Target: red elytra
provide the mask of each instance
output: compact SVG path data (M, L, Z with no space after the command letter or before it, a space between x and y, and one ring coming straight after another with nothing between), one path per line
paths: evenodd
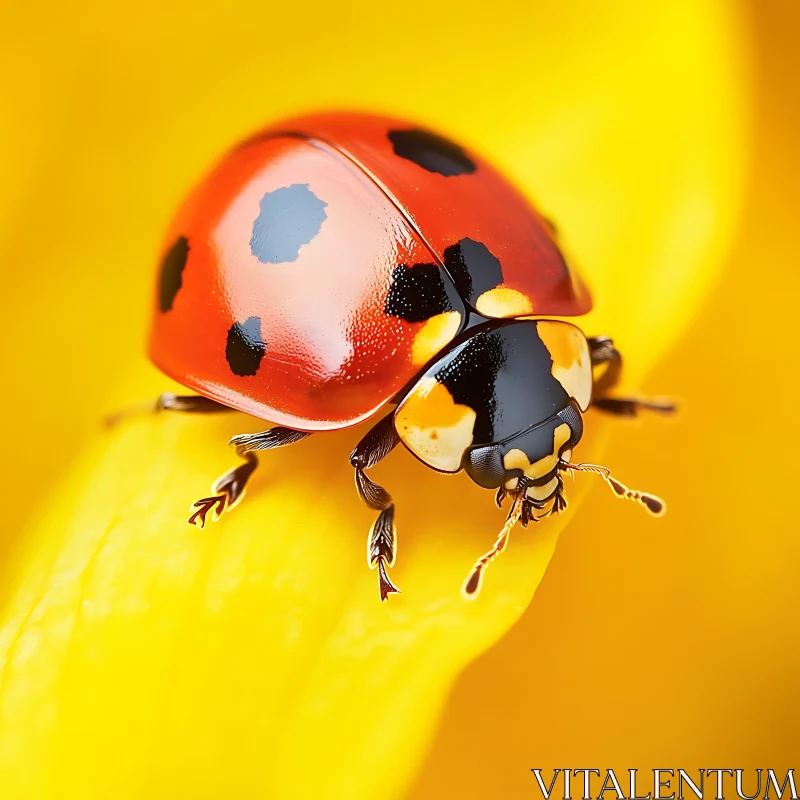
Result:
M551 227L518 190L481 158L406 122L377 116L338 113L303 117L274 125L234 149L188 198L171 225L166 242L150 342L150 356L163 371L182 384L224 404L278 424L305 431L338 429L361 422L389 402L464 325L481 285L510 290L518 305L509 312L495 303L479 308L485 316L576 316L592 307L587 290L559 252ZM479 253L477 273L458 253ZM298 217L303 229L281 228L281 221ZM481 274L481 264L489 264L493 280Z

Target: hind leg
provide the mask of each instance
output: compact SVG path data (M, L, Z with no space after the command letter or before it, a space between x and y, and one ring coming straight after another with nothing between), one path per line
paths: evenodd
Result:
M144 414L168 411L173 412L207 414L231 412L235 409L200 395L176 395L172 393L162 393L156 400L138 404L106 417L104 423L107 427L112 428L129 418Z

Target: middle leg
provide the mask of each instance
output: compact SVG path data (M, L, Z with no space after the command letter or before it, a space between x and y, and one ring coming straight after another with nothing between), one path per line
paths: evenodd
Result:
M592 366L604 365L604 370L594 382L592 405L600 410L619 416L634 417L641 410L649 410L667 414L675 411L675 404L667 400L655 400L627 397L608 397L608 392L616 386L621 376L622 366L622 357L609 336L599 336L588 339Z
M205 525L207 515L211 512L214 521L225 511L232 509L243 497L247 482L258 465L258 459L254 451L267 450L292 444L307 437L310 433L277 426L267 431L253 434L245 434L234 436L229 443L244 460L242 464L230 470L220 477L212 486L212 495L201 499L194 503L192 508L196 509L187 521L201 528Z

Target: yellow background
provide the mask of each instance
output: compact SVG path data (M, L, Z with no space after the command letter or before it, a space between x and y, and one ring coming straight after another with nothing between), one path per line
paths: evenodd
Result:
M337 724L319 732L339 796L395 797L534 797L531 767L796 767L800 625L793 583L800 552L795 483L797 356L794 306L799 288L794 231L798 214L797 13L792 3L674 2L656 10L643 3L517 4L264 4L239 0L226 4L6 4L0 51L2 308L4 499L0 599L10 609L44 549L31 531L51 531L85 472L77 457L101 414L164 385L141 357L153 264L165 222L187 188L230 143L273 118L309 108L347 106L392 111L435 125L485 152L515 174L555 217L598 292L597 321L630 353L632 382L683 398L683 414L673 423L614 424L604 458L626 482L668 498L669 515L656 526L599 489L586 499L564 534L534 601L514 628L459 677L427 756L428 734L455 668L449 661L415 730L406 730L379 780L361 781L374 765L337 751L347 736ZM115 696L115 665L131 657L130 680L140 663L118 643L171 635L151 626L114 632L116 651L92 673L97 637L73 645L81 656L42 693L6 692L0 726L0 772L17 797L147 796L200 797L227 782L239 796L259 796L270 767L248 770L253 761L289 758L297 771L316 769L301 750L302 723L285 734L280 717L264 718L231 753L194 731L193 705L207 702L224 723L237 691L214 694L215 671L190 673L164 730L145 681L113 718L142 725L110 739L90 726L109 706L87 703L89 675L101 699ZM539 557L518 531L513 546L486 579L524 585L463 651L462 661L489 645L515 620L528 598L522 567ZM457 546L453 530L427 551L408 529L400 535L410 588L461 573L464 562L445 564ZM201 434L220 454L199 465L171 465L209 477L225 467L227 424L214 423ZM14 640L21 679L42 669L35 639ZM481 497L480 526L458 557L489 542L497 519ZM280 675L266 648L247 675ZM446 505L431 487L421 491L423 509L440 514ZM264 636L254 616L243 615L236 636ZM178 739L189 743L163 764L154 750ZM200 428L177 425L175 438L185 450ZM59 636L60 616L42 621L43 639ZM364 573L361 530L347 544ZM195 656L205 651L196 630L184 642ZM435 657L429 636L414 658ZM87 734L98 760L72 738ZM401 690L426 699L428 689L411 684ZM149 776L138 795L124 781ZM303 796L286 778L281 796ZM368 707L354 710L353 725L369 718ZM179 560L185 546L178 539L168 556ZM413 504L412 481L397 493ZM362 596L374 600L373 574ZM137 572L115 578L136 584ZM112 761L127 746L132 758Z

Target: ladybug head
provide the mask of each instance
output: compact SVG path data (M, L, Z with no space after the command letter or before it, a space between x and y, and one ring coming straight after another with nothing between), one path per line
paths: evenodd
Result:
M464 455L462 466L475 483L485 488L499 489L508 492L517 492L524 486L529 497L538 500L544 500L553 496L556 488L554 484L561 464L568 462L583 433L582 416L576 404L572 402L556 414L499 443L472 446Z
M496 500L499 507L508 494L513 499L507 520L492 550L476 562L462 588L463 595L471 600L480 592L483 572L493 558L504 549L510 531L519 520L523 526L564 510L568 506L563 490L563 473L588 472L598 474L607 482L617 497L638 501L653 515L662 515L665 509L665 503L655 495L631 490L612 476L606 467L571 462L573 449L580 441L583 431L582 416L574 401L552 417L500 443L472 447L465 453L462 463L463 468L478 485L497 490Z

